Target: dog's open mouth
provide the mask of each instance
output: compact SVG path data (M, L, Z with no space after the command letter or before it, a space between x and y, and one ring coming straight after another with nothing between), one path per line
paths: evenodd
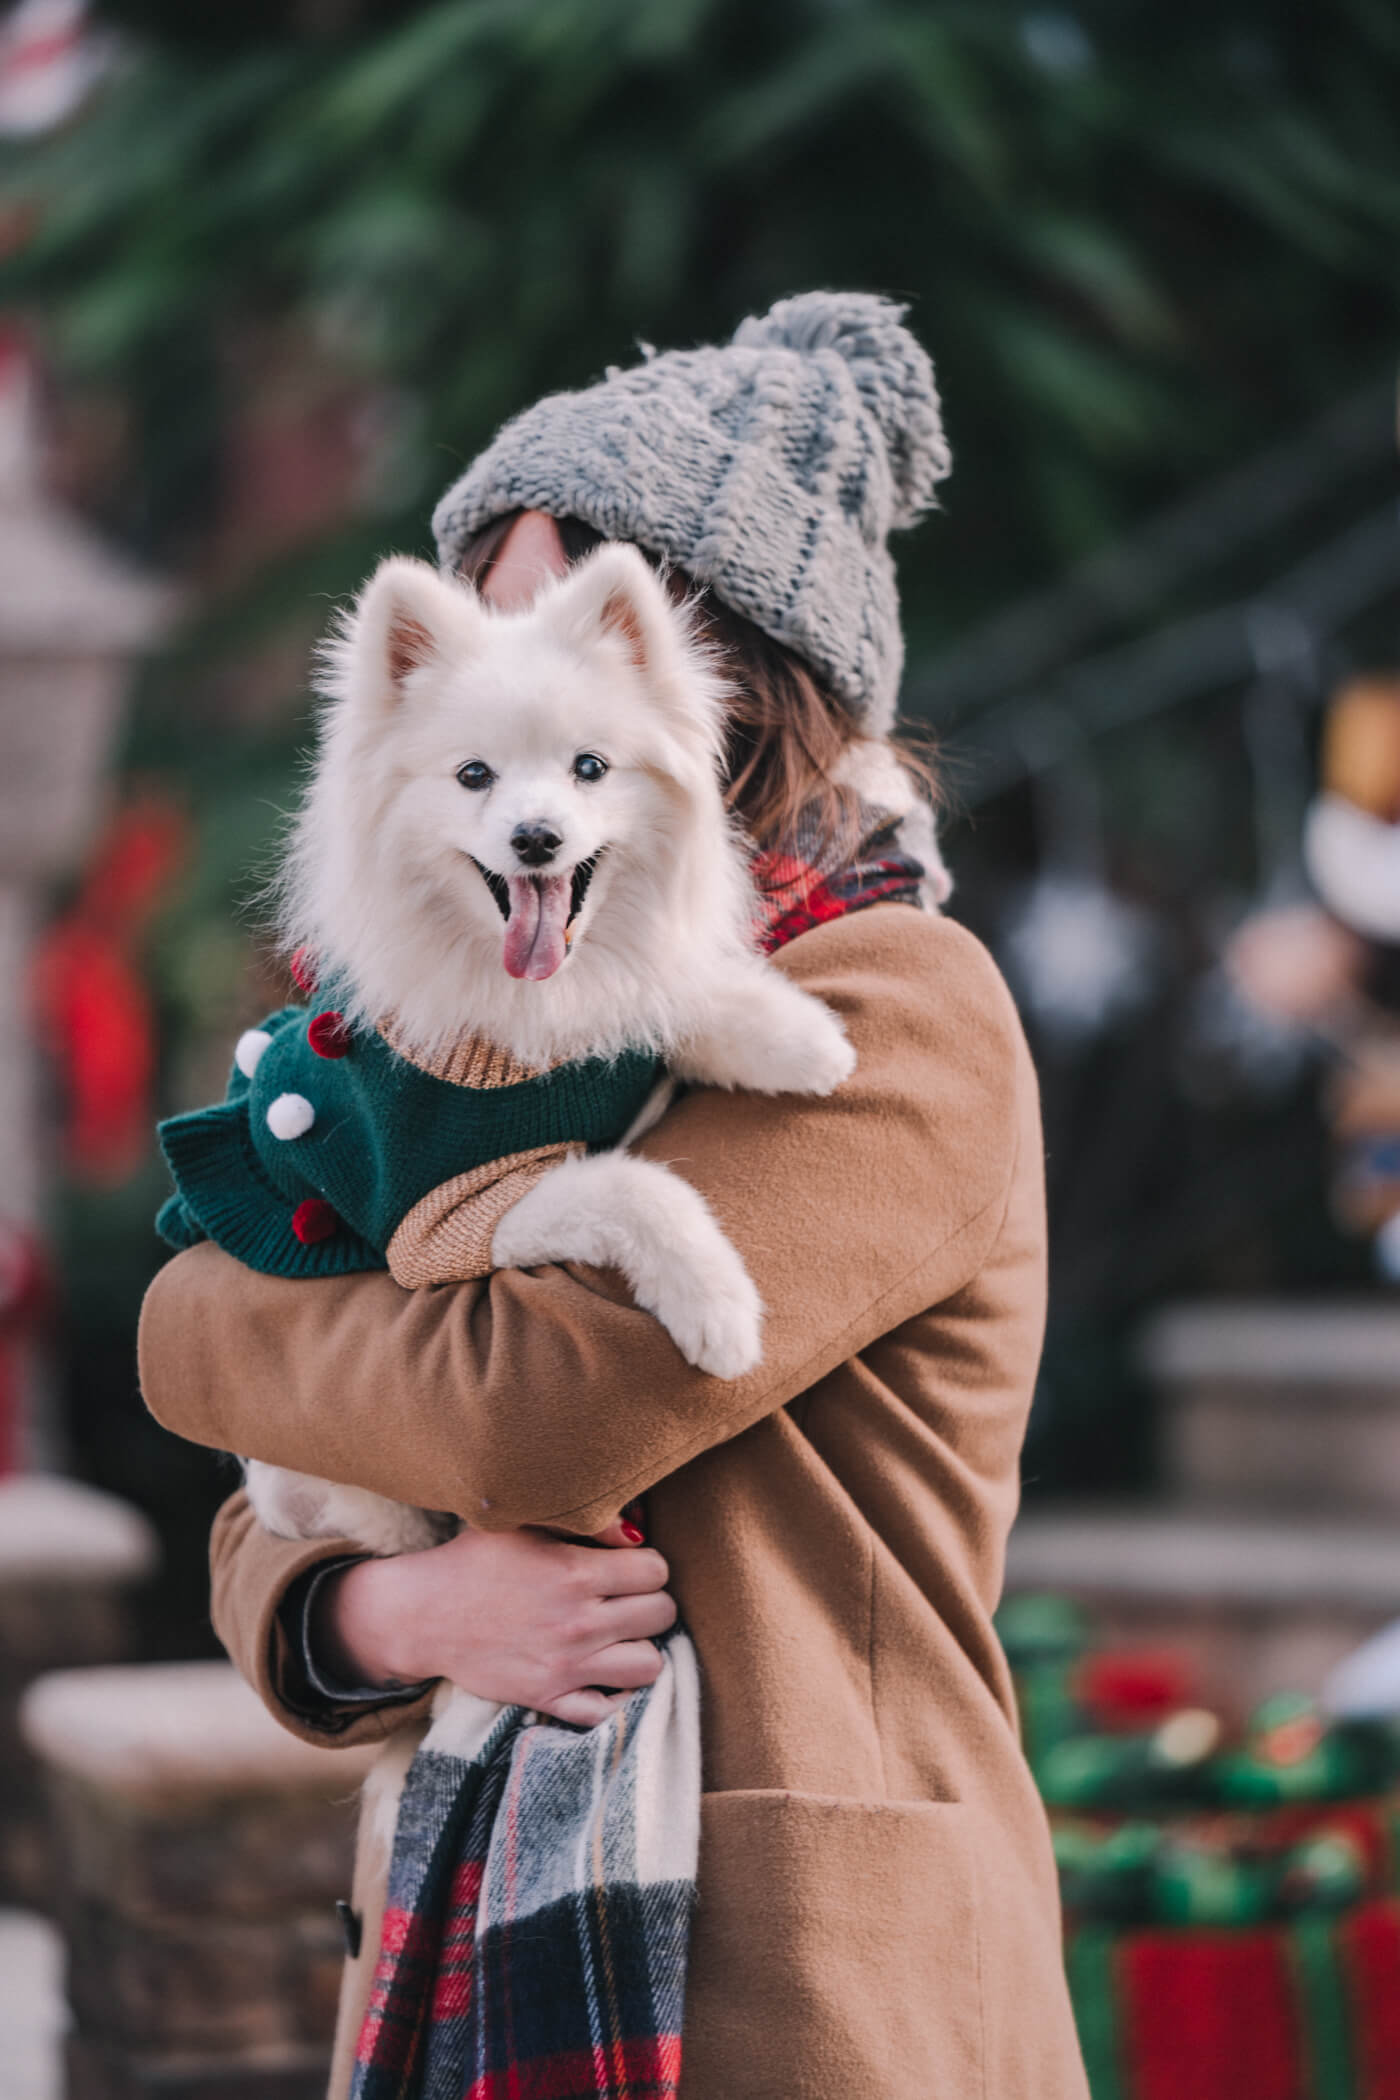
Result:
M473 858L505 922L503 963L512 977L541 980L553 975L567 957L574 923L583 906L599 857L595 855L577 864L570 875L523 873L503 877Z

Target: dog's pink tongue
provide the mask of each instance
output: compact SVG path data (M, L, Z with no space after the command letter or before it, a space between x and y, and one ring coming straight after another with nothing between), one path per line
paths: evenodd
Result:
M514 979L545 980L557 971L567 954L566 931L572 888L569 877L534 878L515 874L507 878L511 910L504 932L504 967Z

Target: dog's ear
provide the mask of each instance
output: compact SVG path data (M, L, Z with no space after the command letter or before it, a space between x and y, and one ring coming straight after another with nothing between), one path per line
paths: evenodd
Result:
M601 631L619 641L636 669L654 680L662 680L674 671L681 644L677 609L672 605L665 586L638 549L625 543L608 543L595 550L555 585L540 609L568 639L583 647Z
M409 557L392 556L383 561L361 593L341 643L358 692L388 707L398 706L408 692L415 674L437 662L456 661L476 648L483 614L471 586L445 577L427 563Z

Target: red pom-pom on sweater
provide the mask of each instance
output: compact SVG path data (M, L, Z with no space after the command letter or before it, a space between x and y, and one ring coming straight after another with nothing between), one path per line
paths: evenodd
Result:
M308 998L314 994L316 987L316 972L314 959L308 947L302 945L290 956L289 972L297 988Z
M307 1038L309 1046L317 1056L327 1059L340 1059L347 1055L351 1047L351 1033L343 1014L335 1010L328 1010L312 1018L308 1025Z
M311 1198L300 1203L292 1214L291 1225L293 1233L302 1245L313 1245L335 1234L339 1228L340 1220L333 1207L323 1199Z

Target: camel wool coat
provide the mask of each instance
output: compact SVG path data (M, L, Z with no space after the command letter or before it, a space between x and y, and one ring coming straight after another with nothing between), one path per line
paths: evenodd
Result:
M745 1258L768 1309L762 1365L732 1384L693 1371L612 1275L564 1265L409 1293L383 1273L304 1282L256 1275L210 1244L179 1254L151 1285L140 1338L144 1393L159 1421L194 1441L352 1482L492 1528L542 1524L595 1533L638 1494L702 1664L704 1779L699 1877L683 2035L682 2100L1085 2100L1086 2088L1063 1976L1056 1880L1045 1818L1020 1750L1008 1668L992 1628L1045 1309L1043 1167L1035 1075L1013 1005L986 951L954 922L890 903L803 933L775 962L842 1015L860 1062L830 1100L796 1101L696 1089L641 1144L700 1188ZM276 1614L291 1581L345 1545L272 1540L236 1495L219 1518L213 1548L213 1620L233 1658L286 1726L311 1733L284 1702L291 1667ZM343 2084L376 1950L378 1859L358 1877L366 1939L345 1986L336 2076ZM362 1742L422 1718L402 1707L368 1710L337 1738Z

